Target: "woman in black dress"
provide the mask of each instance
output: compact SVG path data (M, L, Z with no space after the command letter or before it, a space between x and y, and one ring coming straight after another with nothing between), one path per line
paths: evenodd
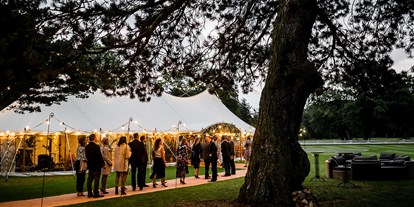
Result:
M153 171L150 177L153 181L153 186L155 189L157 184L155 179L160 178L161 180L162 186L167 187L169 187L165 185L165 172L166 164L165 153L163 143L162 141L159 137L155 142L153 149L153 158L154 156L153 165Z
M194 143L192 147L192 165L194 166L195 172L195 178L199 178L200 159L200 157L202 154L202 148L200 142L200 138L196 138Z

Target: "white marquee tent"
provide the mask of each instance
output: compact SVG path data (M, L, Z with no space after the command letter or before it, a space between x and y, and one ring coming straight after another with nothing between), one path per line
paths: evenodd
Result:
M214 95L209 94L207 90L199 94L191 97L176 97L165 93L160 97L152 97L151 102L141 102L136 99L131 99L128 97L118 97L110 98L98 93L92 95L86 99L80 99L73 97L69 97L68 101L64 102L59 105L46 106L42 106L40 113L33 113L17 114L10 110L2 110L0 113L0 132L21 132L26 126L32 131L43 132L47 131L49 126L49 132L64 131L65 128L72 131L90 132L97 131L126 132L129 125L131 131L161 132L170 131L188 131L197 132L211 125L224 122L225 123L233 124L243 132L248 132L252 133L255 129L236 116ZM48 126L47 122L52 112L53 115Z

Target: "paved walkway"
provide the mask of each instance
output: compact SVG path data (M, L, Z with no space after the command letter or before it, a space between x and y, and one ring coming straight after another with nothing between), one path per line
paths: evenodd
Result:
M0 207L6 207L37 206L42 206L46 207L53 206L58 206L76 204L95 201L100 200L121 197L120 195L114 195L115 188L111 188L106 190L110 193L100 198L77 197L76 192L68 194L57 196L46 197L42 199L40 198L25 200L15 201L0 203ZM178 178L176 183L176 179L168 180L166 184L169 187L161 187L159 179L158 182L157 188L153 188L152 185L143 189L142 191L132 191L131 186L127 186L127 196L149 193L160 191L193 186L211 183L203 177L205 176L200 176L200 179L196 179L195 177L187 177L185 185L180 184ZM221 176L225 173L220 173L217 180L218 182L235 178L244 177L247 171L243 164L236 164L237 172L236 170L236 175L225 177ZM130 179L130 176L127 178Z

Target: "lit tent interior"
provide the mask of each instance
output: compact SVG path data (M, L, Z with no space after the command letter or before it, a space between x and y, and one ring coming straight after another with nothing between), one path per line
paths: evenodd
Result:
M35 154L31 154L32 160L36 160L37 154L52 154L53 159L57 161L69 161L68 156L72 156L76 150L78 135L96 132L102 134L135 132L144 133L198 133L207 128L216 124L225 123L233 125L244 135L254 133L254 128L237 117L215 96L210 94L207 90L197 95L189 97L177 97L164 93L159 97L151 97L151 102L144 102L126 97L117 97L109 98L100 93L96 93L85 99L80 99L73 97L69 97L67 102L63 102L59 105L41 106L41 112L18 114L10 110L3 109L0 113L0 128L2 168L7 160L12 160L15 153L5 153L21 150L22 146L33 149ZM31 146L25 146L19 141L24 139L27 144L27 139L36 134L37 145ZM46 135L53 138L53 151L47 151L45 146L47 146Z

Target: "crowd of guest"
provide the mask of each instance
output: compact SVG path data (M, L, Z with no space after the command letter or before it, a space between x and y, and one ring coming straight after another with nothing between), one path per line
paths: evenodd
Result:
M146 145L146 136L139 137L139 133L134 133L132 142L127 143L127 137L124 136L120 137L114 150L114 158L112 162L112 150L108 138L104 137L98 146L96 134L89 135L89 143L87 143L86 137L80 137L76 155L75 170L76 168L76 184L77 196L85 196L83 192L83 187L85 182L86 172L88 169L88 177L86 181L87 191L87 196L96 198L101 197L108 193L106 189L107 178L113 169L116 173L115 182L115 194L119 194L119 182L120 184L120 194L125 196L127 191L126 182L129 170L131 173L131 185L133 192L138 188L142 191L144 187L150 187L145 183L146 177L147 166L149 158ZM204 178L210 180L207 182L213 182L217 181L217 166L220 157L225 173L223 176L230 176L236 174L235 161L235 144L230 136L223 135L219 144L219 137L215 135L211 137L207 135L204 139L196 138L191 146L188 139L181 136L179 138L180 142L176 149L176 177L180 179L180 184L186 184L185 180L186 176L189 172L189 162L193 166L195 179L200 179L200 163L203 159L205 169ZM165 171L167 166L164 143L162 139L158 138L154 143L151 154L153 158L152 172L149 178L152 179L152 187L157 188L157 179L161 180L161 186L166 187ZM245 150L244 155L246 167L250 158L252 141L248 136L244 146ZM101 187L99 190L99 182L101 178ZM167 145L166 147L171 150Z

